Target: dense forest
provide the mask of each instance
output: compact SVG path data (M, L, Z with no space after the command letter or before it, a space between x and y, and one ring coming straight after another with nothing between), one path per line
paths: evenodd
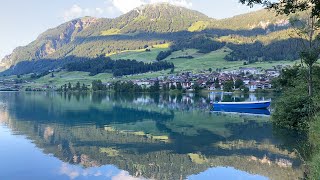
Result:
M100 57L98 58L90 59L86 60L82 60L78 62L69 63L65 67L67 71L77 71L90 72L90 75L95 75L101 73L111 73L115 76L119 76L135 74L144 73L152 71L158 71L175 68L174 67L173 63L169 63L165 61L161 62L148 63L140 62L139 62L135 60L117 60L113 61L108 57Z
M169 63L165 61L160 62L148 63L141 62L134 60L112 60L108 57L101 56L96 58L82 58L71 56L67 57L62 59L56 60L48 59L44 59L36 61L23 61L19 63L15 66L1 73L0 74L1 76L18 75L28 74L33 73L39 76L48 74L50 70L51 71L56 71L61 69L65 69L68 71L78 71L89 72L91 76L101 73L111 73L115 76L119 76L135 74L144 73L152 71L159 71L169 69L174 69L174 63Z

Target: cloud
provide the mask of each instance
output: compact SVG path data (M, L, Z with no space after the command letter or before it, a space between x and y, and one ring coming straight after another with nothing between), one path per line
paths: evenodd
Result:
M123 13L127 13L128 12L135 8L139 7L139 6L147 4L164 3L169 3L174 5L181 6L189 8L193 7L192 6L192 4L191 0L129 0L131 1L125 0L111 0L112 5Z
M172 4L178 6L186 7L188 8L192 8L192 4L193 5L191 1L189 0L151 0L151 3L159 3L163 2Z
M115 7L123 13L126 13L130 11L135 8L140 6L146 4L143 0L129 0L131 1L125 0L112 0L112 3L114 6Z
M60 169L60 174L66 175L72 180L78 177L80 174L81 173L77 172L79 171L74 168L69 167L66 163L63 163Z
M74 5L69 9L65 11L63 17L65 21L67 21L81 16L83 12L83 9L79 6L75 4L76 5Z
M110 17L115 15L116 13L115 9L112 5L108 4L108 6L104 8L100 7L92 8L83 8L76 4L73 5L73 6L68 9L64 11L63 17L64 21L68 21L73 19L86 16L101 17Z
M75 4L68 9L64 10L63 17L64 21L68 21L77 18L85 16L102 17L115 17L121 14L127 13L128 12L142 5L160 3L168 3L179 6L190 8L192 7L192 3L191 0L129 0L131 1L125 0L106 0L100 7L92 8L84 8L80 6L77 4Z
M119 174L113 177L112 176L112 180L145 180L144 178L136 177L134 177L130 175L129 174L127 171L121 171Z

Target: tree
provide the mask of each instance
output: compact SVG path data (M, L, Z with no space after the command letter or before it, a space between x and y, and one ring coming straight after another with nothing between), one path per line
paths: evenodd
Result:
M81 86L79 81L78 83L77 81L75 89L78 90L80 90Z
M202 89L198 83L195 83L193 87L195 92L195 93L199 93L201 90Z
M226 81L224 84L223 89L225 92L232 92L233 90L234 84L233 80L228 80L230 81Z
M72 88L72 86L70 82L68 84L68 90L71 90Z
M243 80L239 79L236 80L234 85L236 89L237 89L244 85L244 84Z
M219 80L220 79L216 78L214 84L215 82L215 88L220 88L220 85Z
M277 1L263 0L240 0L241 3L247 5L251 7L256 4L261 4L267 7L267 8L276 10L278 14L285 14L287 15L298 12L309 11L311 12L311 17L316 17L316 18L320 17L320 1L314 0L281 0Z
M103 84L101 80L94 80L92 83L92 90L95 91L99 91L106 90L106 86L104 85Z
M212 72L212 68L210 68L208 69L210 73Z
M87 91L88 89L86 85L84 84L83 83L81 90L83 91Z
M181 84L182 83L177 83L177 90L181 91L183 88Z
M174 67L170 70L170 74L173 74L175 69Z
M307 79L308 85L308 91L309 97L313 96L313 78L312 80L313 72L313 67L319 57L320 53L319 42L319 38L320 16L320 1L316 0L281 0L276 2L268 0L240 0L241 3L251 6L255 4L262 4L266 6L270 9L276 10L277 14L284 14L288 15L293 14L299 12L304 15L303 18L297 16L291 19L290 21L296 33L301 39L302 51L300 52L300 56L303 63L307 65L308 71L308 75Z
M243 92L246 94L249 93L250 89L249 88L244 86L243 88Z
M150 92L159 92L160 90L160 86L159 81L156 81L153 86L150 87Z
M162 90L165 92L169 90L169 84L168 83L164 83L162 86Z
M313 96L313 67L316 62L318 59L320 54L319 39L319 33L318 31L320 26L318 25L319 21L316 17L312 17L309 12L306 18L301 18L297 17L293 18L290 19L291 24L294 26L297 34L300 38L300 40L302 47L302 51L300 52L300 56L303 63L307 65L308 71L308 75L307 79L308 83L308 88L309 96Z

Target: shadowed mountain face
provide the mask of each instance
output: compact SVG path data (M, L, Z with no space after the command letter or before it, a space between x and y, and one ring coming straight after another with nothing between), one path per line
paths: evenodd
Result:
M227 19L217 20L210 18L199 12L167 4L156 4L143 6L133 10L126 14L114 19L110 19L86 17L67 22L55 28L49 30L40 35L35 41L26 46L16 48L11 55L6 56L1 62L0 67L7 68L21 61L29 60L48 59L58 59L66 56L73 55L79 57L95 57L103 54L107 54L119 52L127 50L135 50L142 49L145 45L149 46L166 43L173 43L178 39L195 36L201 32L216 38L223 36L233 35L246 36L266 35L271 32L277 32L288 28L288 18L283 16L277 16L272 12L263 10ZM189 32L187 37L184 32ZM268 38L273 41L273 36Z
M232 167L251 174L264 176L273 179L285 179L289 177L302 177L302 170L298 156L293 150L299 148L297 142L283 133L276 133L268 117L216 113L210 114L204 97L175 96L157 95L96 94L70 94L48 93L1 93L0 98L0 123L4 123L17 134L24 135L46 154L51 154L56 158L64 162L66 166L80 165L84 172L92 168L102 168L106 165L112 165L129 172L131 176L155 179L184 179L193 174L198 174L212 167Z

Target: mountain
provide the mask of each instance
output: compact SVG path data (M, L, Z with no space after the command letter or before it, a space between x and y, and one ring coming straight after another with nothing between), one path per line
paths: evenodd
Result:
M261 38L268 37L270 43L274 36L270 37L270 33L282 32L288 28L288 18L284 16L276 16L275 13L265 10L255 12L220 20L213 19L199 12L181 7L175 6L165 3L142 6L114 19L86 17L73 20L65 23L55 28L49 30L43 33L34 41L26 46L17 48L9 55L2 59L0 66L6 69L22 61L28 60L51 59L59 59L67 56L88 57L97 57L106 54L118 53L123 51L143 49L147 46L153 46L159 44L169 43L174 44L185 41L185 39L193 39L200 37L202 38L198 42L202 41L204 35L209 40L230 42L239 39L257 37ZM195 41L190 40L190 44Z

